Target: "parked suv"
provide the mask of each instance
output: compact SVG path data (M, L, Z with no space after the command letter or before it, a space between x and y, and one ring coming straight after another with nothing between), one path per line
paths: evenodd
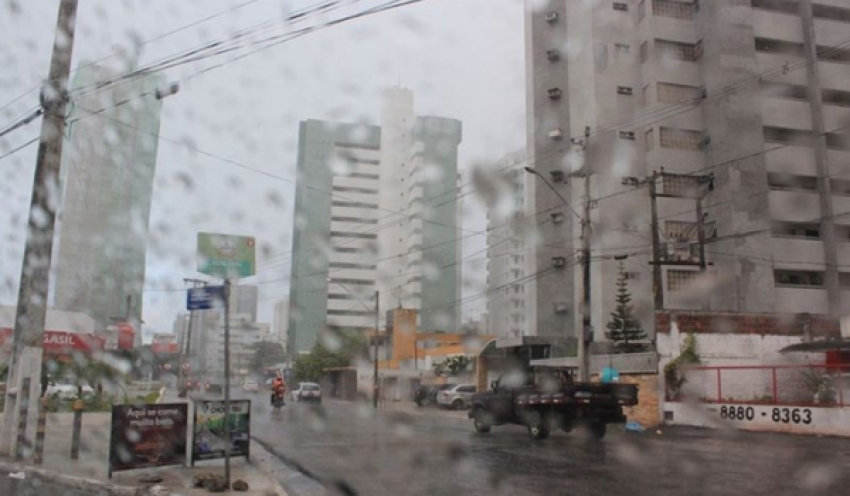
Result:
M449 408L457 410L470 408L472 397L476 392L476 386L473 384L460 384L442 391L437 394L437 403L442 407Z
M444 384L442 385L423 385L416 388L413 394L413 400L419 407L432 406L437 406L437 396L440 391L446 390L455 386L455 384Z

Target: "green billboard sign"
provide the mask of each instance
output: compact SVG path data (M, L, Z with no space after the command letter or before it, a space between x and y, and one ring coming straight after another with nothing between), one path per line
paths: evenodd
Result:
M197 237L198 271L207 275L229 279L254 276L256 272L256 261L255 238L251 237L199 232Z

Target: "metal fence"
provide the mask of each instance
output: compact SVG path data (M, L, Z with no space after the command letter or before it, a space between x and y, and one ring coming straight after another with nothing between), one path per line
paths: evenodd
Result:
M667 384L667 401L677 401L685 397L696 398L705 403L739 403L772 405L840 407L850 406L850 365L773 365L751 366L698 366L685 369L683 375L685 381L679 390L674 390Z

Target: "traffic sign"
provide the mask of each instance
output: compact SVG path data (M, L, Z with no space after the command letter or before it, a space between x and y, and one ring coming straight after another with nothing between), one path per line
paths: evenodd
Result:
M192 288L188 289L187 298L187 310L205 310L219 307L223 305L224 301L224 286L201 286L203 287Z
M256 259L255 238L251 237L199 232L197 238L198 271L205 274L226 279L233 279L253 276L256 272Z

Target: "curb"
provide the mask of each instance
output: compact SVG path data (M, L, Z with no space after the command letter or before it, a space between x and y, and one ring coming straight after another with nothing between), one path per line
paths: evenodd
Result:
M102 481L82 478L63 474L36 467L0 461L0 470L6 474L13 472L23 472L30 476L35 476L46 481L88 493L93 494L104 494L112 496L142 496L148 493L146 487L132 486L124 486Z
M257 467L264 475L275 482L281 489L286 496L315 496L328 494L318 479L294 462L264 442L252 436L251 450L252 454L250 463Z

